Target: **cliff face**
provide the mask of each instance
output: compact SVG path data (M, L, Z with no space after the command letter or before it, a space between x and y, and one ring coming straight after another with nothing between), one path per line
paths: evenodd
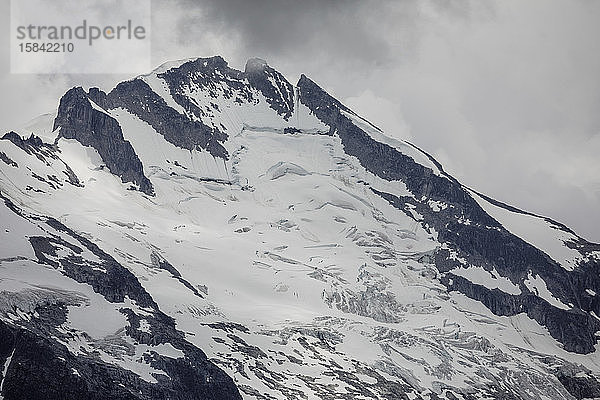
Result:
M54 125L53 130L60 128L60 136L69 139L75 139L83 145L94 148L98 153L112 174L120 177L123 182L135 184L139 190L149 195L153 194L152 184L144 174L143 166L130 143L124 139L121 127L118 122L105 111L98 107L94 107L85 91L80 87L69 90L61 99Z

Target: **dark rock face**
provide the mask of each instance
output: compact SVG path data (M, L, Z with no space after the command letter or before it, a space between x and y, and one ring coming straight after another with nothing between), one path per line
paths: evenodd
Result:
M330 126L330 133L339 135L346 153L356 157L367 170L385 180L402 180L415 197L400 197L373 190L396 207L411 216L409 209L413 209L423 217L421 223L425 229L434 228L438 235L438 240L454 250L471 264L480 266L490 271L494 268L521 288L522 295L512 296L498 290L490 290L447 272L461 265L451 258L448 250L440 249L435 258L435 265L442 274L441 281L451 290L457 290L472 298L480 301L498 315L513 315L522 312L548 328L551 335L565 345L566 350L581 353L593 352L597 340L594 334L600 329L600 324L587 311L597 311L599 299L586 293L587 288L599 293L600 287L600 264L594 261L583 263L573 271L567 271L541 251L512 234L484 211L461 184L443 172L441 176L391 147L376 141L356 125L339 110L353 113L309 79L302 75L298 84L299 101L306 105L322 122ZM554 307L544 300L531 294L523 283L530 272L543 278L551 292L565 304L573 304L572 310L565 310ZM579 244L572 244L585 255L594 249L599 250L600 246L581 240ZM429 200L439 201L449 205L443 210L434 212L428 204Z
M31 154L45 147L50 149L50 146L43 143L41 139L33 134L28 138L24 139L19 135L12 131L5 134L2 138L2 140L7 140L11 142L29 154Z
M190 150L198 148L207 150L215 157L227 158L227 152L221 143L226 139L226 135L217 130L206 125L199 121L193 121L173 109L144 82L140 79L122 82L109 93L106 99L107 106L111 109L122 107L150 125L169 142L178 147Z
M124 183L129 182L136 184L140 191L153 196L153 188L151 182L144 174L142 164L130 143L124 139L120 125L116 120L100 110L94 109L89 101L88 96L80 86L69 90L61 99L57 115L54 124L54 130L61 128L60 137L78 140L82 145L92 147L98 152L103 161L114 175L119 176ZM98 93L93 93L97 99Z
M594 399L600 397L600 383L590 376L583 376L581 377L577 376L560 373L556 376L562 384L572 396L579 400L582 399Z
M112 257L103 251L96 245L68 228L54 218L47 218L46 223L59 232L63 232L74 240L67 241L59 236L33 236L29 239L39 263L51 265L56 268L62 268L64 274L78 282L90 284L96 293L101 293L109 302L123 302L127 296L141 306L157 308L157 306L132 273L121 265ZM92 262L81 257L83 249L87 249L101 260L101 263ZM57 249L69 249L73 255L64 257L57 261Z
M232 99L239 104L246 103L255 104L257 100L248 84L243 81L245 75L240 71L228 67L227 63L221 57L217 56L209 58L201 58L187 62L178 67L170 69L157 76L164 79L168 86L172 97L186 112L198 119L212 115L212 110L218 110L218 105L213 103L210 109L202 108L186 95L186 90L195 91L202 90L212 98L216 99L222 89L222 95L228 99ZM223 82L223 88L217 88L217 84Z
M8 165L13 167L18 168L18 164L4 153L0 151L0 160L1 160Z
M225 400L241 398L231 379L205 358L203 354L189 344L185 350L186 358L182 359L154 356L153 365L168 373L170 377L153 384L145 381L132 372L118 366L102 362L99 358L88 356L74 356L63 346L48 338L43 330L31 326L27 329L11 327L0 321L0 361L3 366L8 357L12 357L6 376L3 376L3 395L6 400L32 399L36 400L91 399L95 400L110 399L136 400L173 399L214 399ZM43 313L41 308L36 312Z
M80 300L71 297L48 299L37 304L31 318L14 325L0 321L0 364L4 366L10 356L6 376L2 376L2 394L6 400L17 399L48 400L61 399L215 399L221 400L241 398L231 378L211 362L202 351L185 340L184 335L176 329L174 320L160 311L156 304L132 273L97 246L54 219L37 216L33 219L43 226L48 235L31 237L30 241L39 263L54 267L67 277L89 285L109 302L123 302L127 297L145 310L142 316L127 306L119 310L128 320L124 333L136 343L150 345L169 344L183 353L184 357L174 358L151 352L144 355L145 362L166 374L155 374L156 383L150 383L131 371L117 365L105 362L94 352L71 353L61 342L68 341L73 333L63 328L68 316L67 306L78 306ZM131 344L116 336L110 343L111 348L119 347L125 353L131 350ZM24 219L31 219L9 200L2 197L6 206ZM92 261L81 256L84 250L91 252L100 261ZM144 320L150 328L140 331L140 319Z
M290 118L294 110L294 88L280 73L269 66L264 60L256 59L249 59L245 68L245 73L248 80L252 86L260 91L265 97L273 109L286 120Z

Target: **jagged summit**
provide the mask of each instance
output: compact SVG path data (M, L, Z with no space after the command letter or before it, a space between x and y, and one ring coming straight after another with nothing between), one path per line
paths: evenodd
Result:
M166 72L167 70L180 67L184 64L192 63L193 64L203 64L205 61L207 64L218 65L223 65L227 66L229 64L220 55L216 55L209 57L192 57L178 60L168 61L164 62L150 72L138 76L132 79L140 78L146 76L154 75Z
M165 63L150 73L122 82L112 90L72 88L59 101L55 118L45 116L22 132L8 132L0 141L0 366L0 395L5 398L244 399L364 398L369 399L575 399L600 397L598 337L600 330L600 245L588 242L563 225L495 200L465 186L448 174L432 156L411 143L393 139L336 99L303 74L295 86L263 60L249 59L243 72L232 68L218 56Z

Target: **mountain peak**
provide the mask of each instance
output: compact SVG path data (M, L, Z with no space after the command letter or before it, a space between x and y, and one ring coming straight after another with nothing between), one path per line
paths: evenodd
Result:
M260 58L250 58L246 63L245 68L245 72L247 73L251 73L259 71L260 72L265 71L268 66L268 65L266 61Z

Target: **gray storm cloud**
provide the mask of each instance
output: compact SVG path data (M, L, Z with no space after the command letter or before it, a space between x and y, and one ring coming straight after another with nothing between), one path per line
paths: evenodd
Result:
M499 199L564 222L586 238L600 243L600 72L600 2L544 0L520 1L305 1L183 0L153 3L152 43L153 63L196 56L222 55L233 67L242 68L249 57L262 57L293 81L303 72L354 109L383 128L389 135L407 138L436 156L460 181ZM0 71L2 128L55 108L57 97L74 84L111 86L124 77L102 76L15 77L9 74L6 54ZM3 37L8 35L6 16ZM6 36L0 44L8 45Z

